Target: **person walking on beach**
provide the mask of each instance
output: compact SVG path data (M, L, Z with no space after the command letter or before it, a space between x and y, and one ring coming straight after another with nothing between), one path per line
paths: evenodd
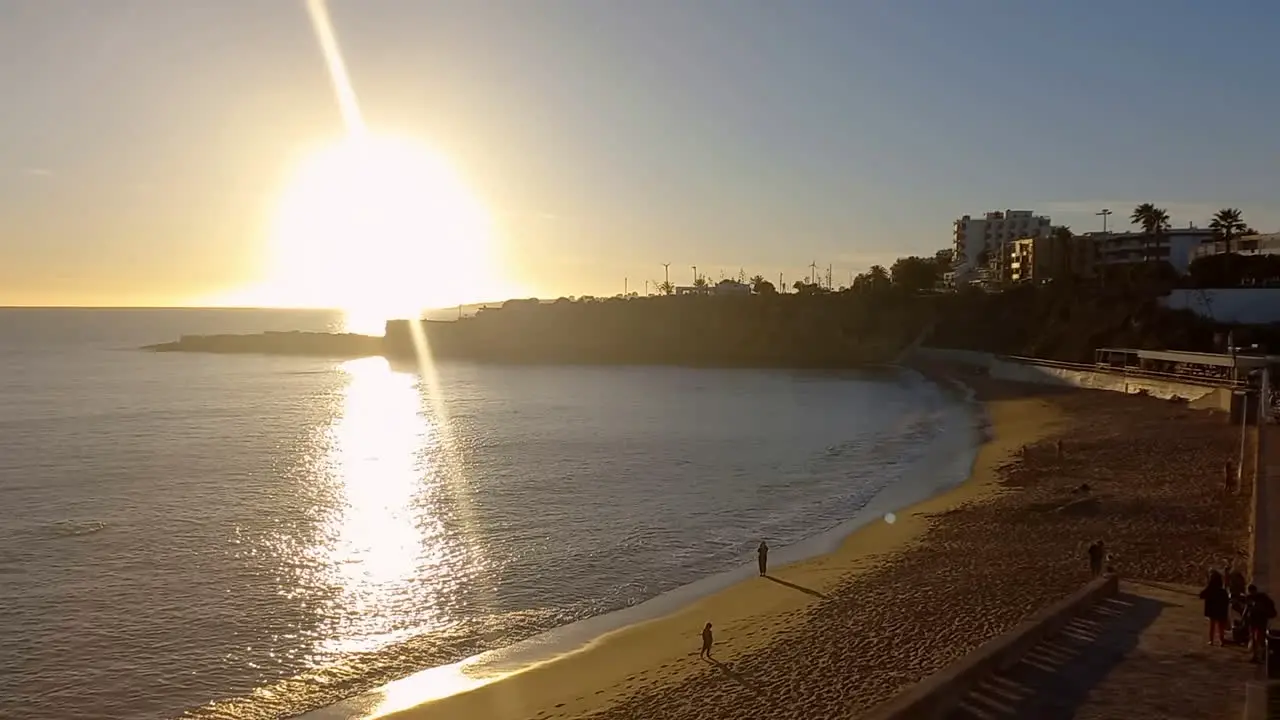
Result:
M1098 577L1102 572L1105 555L1105 549L1102 541L1098 540L1091 544L1088 549L1088 554L1091 573L1093 577Z
M767 572L767 564L769 548L765 542L761 541L757 549L759 575L762 577L766 576Z
M699 656L701 658L710 658L713 642L712 623L707 622L702 631L702 647Z
M1223 574L1214 569L1210 574L1207 586L1200 592L1199 596L1203 601L1203 609L1204 615L1209 621L1209 645L1213 645L1216 636L1219 646L1224 644L1225 633L1229 619L1230 600L1224 582Z

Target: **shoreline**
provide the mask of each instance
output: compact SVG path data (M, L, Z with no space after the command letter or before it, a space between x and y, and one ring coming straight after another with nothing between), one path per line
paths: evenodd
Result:
M866 507L857 519L862 527L847 528L847 523L799 544L804 545L845 528L844 534L815 556L776 566L767 580L750 576L716 591L685 601L675 598L666 611L604 633L569 652L494 679L467 682L461 668L470 661L425 671L368 694L300 716L304 719L383 717L405 720L460 717L513 718L569 718L604 709L639 686L678 682L706 667L697 657L697 635L705 618L715 623L717 660L728 661L757 649L805 618L805 612L843 582L889 562L922 539L929 526L929 517L994 495L999 491L997 469L1021 447L1045 438L1061 418L1050 405L1033 398L974 402L972 388L949 377L937 378L913 368L944 391L959 389L978 410L975 420L976 448L966 477L959 484L931 490L928 498L908 503L887 521ZM423 697L448 689L455 693L422 702Z

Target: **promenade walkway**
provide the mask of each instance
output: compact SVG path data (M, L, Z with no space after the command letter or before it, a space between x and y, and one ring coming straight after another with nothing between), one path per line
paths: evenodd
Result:
M1245 683L1255 671L1242 647L1207 647L1206 627L1197 588L1123 581L1120 592L1074 620L1062 633L1038 645L1018 665L984 682L949 716L954 720L1004 720L1012 718L1125 720L1193 720L1241 717Z

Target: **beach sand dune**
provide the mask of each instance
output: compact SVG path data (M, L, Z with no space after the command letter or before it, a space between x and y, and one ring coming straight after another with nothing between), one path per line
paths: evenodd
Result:
M1193 585L1202 582L1206 570L1242 553L1247 529L1247 498L1223 492L1222 463L1238 454L1239 434L1223 417L1165 401L1100 392L1062 391L968 378L989 410L993 438L981 450L970 483L900 514L896 524L879 523L854 533L836 553L782 568L697 602L671 616L613 633L585 650L474 691L397 714L396 718L459 717L524 718L806 718L850 717L886 699L1072 591L1089 578L1086 545L1104 539L1117 570L1127 577ZM706 620L716 624L717 642L713 662L697 659L697 634ZM1055 441L1064 440L1061 458Z

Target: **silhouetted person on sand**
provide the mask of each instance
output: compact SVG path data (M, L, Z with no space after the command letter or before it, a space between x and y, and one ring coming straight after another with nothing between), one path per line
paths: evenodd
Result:
M1209 645L1213 645L1216 636L1219 645L1223 645L1225 634L1229 619L1230 599L1221 573L1214 569L1210 574L1206 587L1200 592L1199 596L1203 601L1203 609L1204 615L1209 621Z
M704 627L702 631L702 647L699 656L701 658L710 658L713 641L712 625L709 621Z
M769 548L764 541L761 541L757 549L759 575L763 577L767 574L767 564Z
M1103 542L1100 540L1093 543L1089 546L1088 551L1090 570L1093 577L1097 577L1101 574L1105 557L1105 548Z

